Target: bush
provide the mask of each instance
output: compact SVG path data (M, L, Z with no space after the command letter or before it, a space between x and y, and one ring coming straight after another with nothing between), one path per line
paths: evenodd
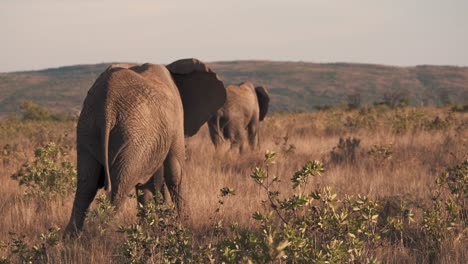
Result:
M458 105L454 105L451 109L451 111L456 112L468 112L468 104L456 104Z
M90 211L86 215L91 226L97 230L100 235L104 235L105 234L110 223L114 220L115 212L115 206L113 205L105 194L101 194L96 200L96 204L97 204L96 208Z
M77 118L69 114L59 113L51 113L48 108L35 103L31 101L25 101L20 105L20 109L22 113L22 119L28 121L69 121L74 120Z
M393 153L393 146L392 144L386 145L378 145L374 144L374 146L373 144L368 152L368 155L375 159L376 161L383 162L383 161L388 159L391 158L391 157Z
M464 162L448 169L439 176L436 180L437 188L432 198L432 203L428 208L424 208L423 213L422 228L424 233L427 237L428 247L430 250L430 254L433 259L437 259L444 243L448 241L461 240L466 239L468 212L468 160L465 160Z
M32 163L27 162L15 173L11 177L19 182L19 185L24 185L26 188L26 194L29 195L50 198L56 196L64 196L76 188L76 176L77 172L75 167L70 162L66 160L67 154L64 148L60 148L54 143L50 143L45 146L37 148L34 154L35 158Z
M123 246L126 261L132 263L160 262L165 263L331 263L378 263L377 254L385 244L384 237L401 239L401 234L405 231L402 222L412 218L411 210L402 215L388 216L385 222L379 221L382 210L381 200L360 196L345 196L341 198L329 187L318 187L309 192L305 191L312 177L316 177L324 173L323 165L317 161L309 161L291 177L292 188L297 192L291 196L282 198L280 192L275 189L278 178L270 176L270 167L274 164L276 156L275 152L267 151L262 166L253 169L251 177L264 191L267 199L262 201L263 210L252 213L252 218L257 222L257 226L250 230L241 229L234 223L228 229L224 227L222 221L217 221L214 225L214 234L219 234L205 244L195 247L191 244L190 233L178 224L172 208L158 203L151 203L146 206L139 205L138 215L141 223L119 228L119 232L124 233L127 239ZM227 187L221 189L219 205L222 206L224 197L235 195L235 190ZM387 234L400 234L400 236L391 235Z
M428 126L426 125L430 122L424 112L417 109L400 108L395 110L395 112L391 118L391 124L392 128L395 133L402 133L412 131L416 131L420 129L422 130Z
M354 197L348 196L340 200L330 187L317 188L308 194L304 191L311 177L320 176L324 171L323 165L317 161L309 161L291 177L292 187L298 192L290 197L280 198L280 191L274 190L275 184L279 182L277 177L270 177L268 168L273 165L276 157L275 152L266 152L263 166L254 168L251 177L264 191L267 199L261 202L264 207L263 211L254 212L252 217L259 224L252 230L242 230L233 225L230 232L213 245L209 244L203 248L214 262L227 263L339 263L347 262L366 263L376 263L376 248L380 247L379 241L384 228L379 228L377 221L381 207L379 201L359 196ZM211 251L212 247L217 250Z
M11 145L7 144L0 149L0 159L3 165L5 166L9 164L10 164L11 158L12 149Z
M352 114L348 116L347 116L345 121L344 126L353 129L374 129L377 127L377 123L378 117L373 108L367 107L363 107L356 113L358 114Z
M340 137L339 141L337 146L333 147L332 151L330 153L332 163L353 162L356 160L356 155L357 147L358 149L360 143L360 139L356 138L350 138L344 139Z
M360 93L352 93L354 94L347 95L348 109L357 109L361 107L361 97Z
M6 242L0 242L0 249L6 249L7 253L6 252L7 257L0 257L0 263L50 263L48 251L59 244L59 234L60 228L54 225L54 226L48 229L48 232L39 236L40 244L36 244L30 245L31 242L26 240L26 236L17 234L12 232L9 233L10 237L10 241Z
M202 233L206 236L195 245L190 231L181 224L174 207L163 204L160 197L138 206L138 223L121 226L118 230L124 237L120 253L126 263L377 263L381 260L388 261L382 253L390 247L422 257L416 261L427 263L441 262L441 255L455 255L454 251L461 252L466 241L468 184L468 160L446 169L436 180L436 188L430 204L416 204L406 197L398 196L375 198L358 195L341 195L328 186L311 186L314 178L322 176L325 172L323 164L312 159L290 177L292 195L283 195L281 191L285 185L278 185L280 179L270 174L278 156L273 151L266 151L262 165L253 169L250 177L263 191L262 209L251 213L255 225L248 229L239 227L237 223L225 224L221 214L216 215L212 228ZM58 241L58 227L41 236L42 244L27 241L24 237L11 233L9 242L0 242L0 263L19 262L49 262L49 256L59 255L58 250L51 251ZM91 223L106 230L115 210L105 195L96 200L98 206L88 213ZM222 212L225 199L235 198L236 190L224 186L218 195L217 213ZM389 146L376 146L371 149L378 160L388 155ZM461 261L464 256L456 256L452 260Z
M178 220L176 211L173 207L163 204L160 196L155 199L150 199L146 205L138 204L138 215L140 222L139 224L132 224L128 226L120 226L118 232L125 234L126 240L122 248L124 257L128 263L146 263L150 260L157 260L161 263L187 263L193 260L190 233L186 229L182 227Z
M24 101L20 106L20 108L23 114L23 120L35 120L40 121L49 120L51 119L51 115L48 109L30 101Z

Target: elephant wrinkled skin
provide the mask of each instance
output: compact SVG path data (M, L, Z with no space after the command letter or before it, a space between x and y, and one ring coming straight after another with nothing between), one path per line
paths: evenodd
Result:
M66 229L66 234L76 234L82 229L86 211L94 198L99 188L105 187L110 196L111 202L118 208L127 196L135 187L145 193L143 203L152 194L166 185L172 199L180 213L183 207L181 184L184 172L184 159L185 155L184 136L193 136L204 122L224 104L226 97L225 87L215 73L203 63L195 59L184 59L172 63L166 66L150 64L136 65L131 64L110 66L105 72L100 75L88 92L77 124L77 155L78 183L70 221Z
M263 121L268 111L269 100L269 95L267 89L262 86L255 87L251 82L245 82L238 85L231 85L226 88L227 97L226 102L222 108L218 110L216 114L212 116L208 122L210 137L216 148L217 147L227 142L233 147L238 147L240 152L244 151L248 144L252 150L259 146L259 122Z

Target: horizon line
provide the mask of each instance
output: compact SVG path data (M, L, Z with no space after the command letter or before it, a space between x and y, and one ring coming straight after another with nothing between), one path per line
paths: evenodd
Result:
M202 61L208 64L222 63L243 62L261 62L284 63L293 63L316 64L338 64L361 65L367 65L400 68L425 67L429 66L432 67L451 67L464 68L468 67L468 65L448 64L421 64L405 65L387 64L381 63L359 62L336 61L334 62L323 62L300 60L281 60L259 59L235 59L233 60L228 60ZM135 62L117 61L112 62L107 62L85 63L68 64L66 65L53 66L42 68L21 70L5 71L0 72L0 74L16 73L35 72L60 69L63 68L81 66L88 66L104 64L134 63L137 64L149 63L147 62ZM168 63L154 63L157 64L170 64Z

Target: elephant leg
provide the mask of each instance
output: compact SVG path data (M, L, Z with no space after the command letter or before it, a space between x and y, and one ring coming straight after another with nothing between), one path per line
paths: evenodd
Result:
M222 141L222 133L219 123L219 117L217 116L212 116L208 121L208 126L209 130L210 138L216 149L221 143Z
M155 199L155 203L162 201L158 199L157 191L161 195L160 197L163 202L166 200L166 196L164 182L164 166L161 166L146 183L142 184L137 184L135 187L137 195L137 200L139 204L146 205L150 199Z
M164 175L165 183L171 197L172 201L175 205L180 216L182 216L183 211L184 207L184 202L182 188L182 180L184 172L184 145L178 144L171 149L168 154L164 163ZM163 192L165 190L160 190ZM164 188L164 184L162 187Z
M127 197L131 190L137 186L138 178L140 178L136 175L139 171L129 168L131 166L125 167L120 167L116 168L112 168L110 173L112 181L111 184L111 202L115 207L117 212ZM143 200L146 198L142 198Z
M231 144L230 148L231 150L236 149L240 150L238 151L243 153L244 147L248 139L247 136L247 129L238 124L231 122L225 128L225 132L224 132L226 137L229 138Z
M137 200L137 205L141 205L145 206L152 197L152 195L154 191L152 186L154 181L154 177L151 177L147 182L143 183L144 184L138 183L135 187L136 194Z
M159 170L153 175L154 180L153 185L153 196L155 200L156 198L155 202L161 202L157 200L158 198L156 195L156 191L157 193L158 191L161 196L162 202L168 202L169 196L166 185L165 184L165 179L164 172L165 174L164 163Z
M118 210L131 192L136 187L138 183L142 181L146 184L147 182L151 183L150 175L145 175L143 172L147 163L143 160L148 156L144 151L146 150L134 144L127 144L124 148L120 150L110 169L111 187L111 203L116 207L116 211ZM145 196L151 195L149 193Z
M159 190L160 193L164 203L168 204L172 202L173 201L171 197L171 195L165 182L165 171L160 178L160 182L156 183L155 185L156 190Z
M247 129L248 131L249 144L252 150L258 147L259 147L258 127L259 122L258 120L254 120L250 122Z
M78 182L70 220L65 230L65 234L74 236L82 229L86 212L96 195L98 189L103 186L104 174L104 170L102 165L86 150L78 148L77 152L77 164Z
M243 128L242 129L238 129L238 131L236 137L236 141L238 145L239 149L239 152L242 153L244 152L245 148L248 143L248 133L247 129Z

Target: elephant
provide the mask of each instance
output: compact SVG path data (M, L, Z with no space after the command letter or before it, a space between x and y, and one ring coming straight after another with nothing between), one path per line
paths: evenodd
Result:
M226 101L226 91L223 83L207 65L196 59L181 59L166 66L146 63L141 65L131 64L111 65L100 75L87 93L77 124L77 186L70 220L65 230L66 235L75 236L82 230L86 212L99 189L104 187L116 211L128 195L134 188L143 193L142 203L166 185L171 197L180 215L183 208L183 200L182 181L184 177L185 138L196 134L199 129Z
M237 147L242 153L248 144L252 150L259 147L259 122L264 120L267 113L270 99L269 94L266 88L262 86L255 87L251 82L244 82L238 85L229 85L226 89L227 99L223 107L218 110L215 115L210 118L208 122L210 137L216 148L227 141L230 143L231 149Z

